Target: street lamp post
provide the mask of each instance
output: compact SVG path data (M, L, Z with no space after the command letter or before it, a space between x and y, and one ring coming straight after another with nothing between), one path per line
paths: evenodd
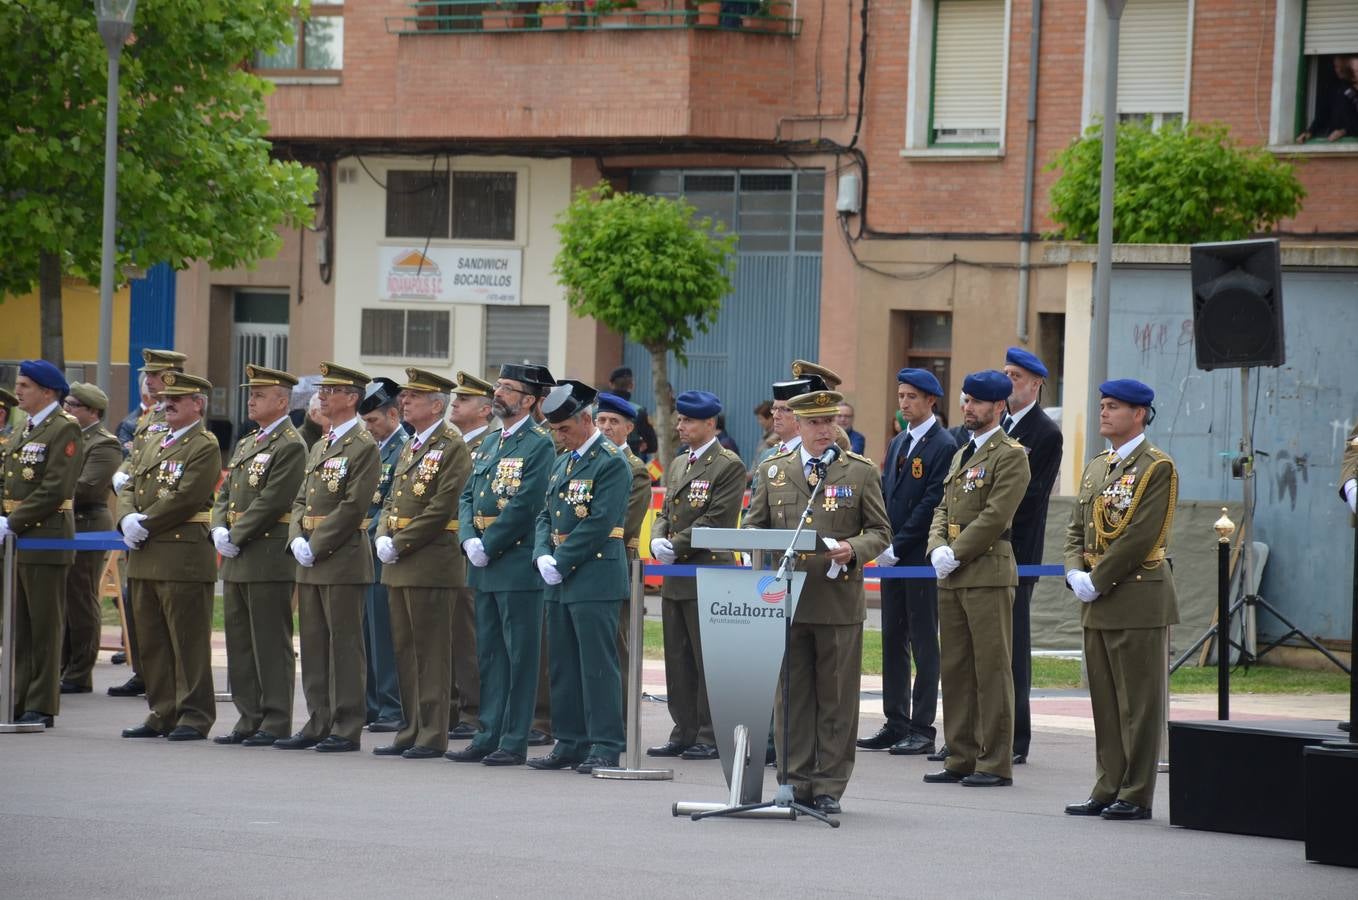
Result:
M111 392L111 349L114 275L117 171L117 128L119 104L119 67L122 48L131 32L137 0L94 0L99 33L107 49L108 63L101 270L100 285L100 324L97 371L97 383L104 389Z

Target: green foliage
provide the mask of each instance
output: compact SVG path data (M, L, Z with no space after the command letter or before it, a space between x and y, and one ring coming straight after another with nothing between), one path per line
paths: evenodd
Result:
M1223 124L1190 123L1186 128L1151 129L1147 122L1122 123L1117 129L1113 236L1120 243L1190 243L1244 239L1298 213L1305 193L1290 163L1275 158L1262 148L1245 148L1233 142ZM1051 218L1061 226L1056 236L1092 243L1097 239L1101 164L1102 125L1095 125L1061 152L1047 168L1061 172L1050 191Z
M248 264L275 253L280 245L277 226L310 223L315 171L270 157L264 99L272 85L246 71L241 63L289 38L295 7L293 0L143 0L138 4L133 33L121 56L118 175L118 262L146 267L164 260L177 268L199 259L218 269ZM31 289L42 253L60 253L63 270L97 282L100 268L107 59L90 0L14 0L0 3L0 46L5 47L7 64L0 68L0 247L0 296Z
M628 193L615 193L604 183L591 190L581 189L555 224L562 242L552 270L567 290L568 303L575 312L590 316L654 352L668 350L683 362L685 346L697 332L705 332L716 320L723 296L732 291L731 275L736 236L725 234L707 218L695 220L695 208L682 201Z

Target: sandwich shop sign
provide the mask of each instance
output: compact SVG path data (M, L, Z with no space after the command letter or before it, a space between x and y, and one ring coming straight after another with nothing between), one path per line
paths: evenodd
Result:
M425 301L493 305L519 305L521 301L522 250L457 247L432 247L425 249L418 246L398 245L379 247L378 299L396 301Z

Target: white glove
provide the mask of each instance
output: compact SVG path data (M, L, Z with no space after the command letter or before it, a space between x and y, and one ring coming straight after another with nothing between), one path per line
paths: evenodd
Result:
M126 484L131 480L131 476L124 472L118 471L113 474L112 484L115 494L119 494Z
M304 567L310 567L314 565L315 558L313 553L306 538L298 537L291 542L290 547L293 555L297 562Z
M674 563L677 557L670 540L663 538L656 538L651 541L651 552L652 556L663 564L670 565Z
M219 526L212 529L212 538L215 546L219 554L226 558L234 558L238 556L240 552L240 548L232 543L229 538L229 532L227 528Z
M889 567L894 566L899 560L895 553L892 546L889 544L875 560L876 565Z
M940 579L952 574L960 566L951 547L946 545L937 548L930 554L930 561Z
M556 567L556 560L551 555L545 555L538 558L536 562L537 567L544 581L549 585L558 585L564 580Z
M384 535L376 537L375 544L376 553L380 561L384 564L390 565L395 563L399 560L399 555L395 547L394 542L389 536Z
M1066 580L1078 598L1084 603L1090 603L1094 601L1100 596L1100 592L1093 585L1091 576L1085 572L1077 570L1072 570L1067 573Z
M488 554L485 552L483 543L480 538L471 538L462 543L463 549L472 565L479 568L488 566L489 561Z
M120 523L120 529L123 534L124 543L131 549L138 549L140 544L150 535L146 528L140 522L148 517L144 514L138 513L132 513L125 516Z
M10 532L7 517L3 516L0 516L0 540L3 540Z
M1350 479L1344 483L1343 489L1345 497L1352 513L1358 514L1358 480Z

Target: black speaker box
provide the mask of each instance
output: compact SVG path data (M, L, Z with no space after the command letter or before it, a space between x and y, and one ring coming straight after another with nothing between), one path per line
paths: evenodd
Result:
M1204 370L1282 365L1285 361L1283 308L1279 241L1266 239L1192 245L1190 249L1194 335L1197 367Z
M1320 746L1307 746L1304 751L1306 808L1305 815L1305 858L1320 863L1358 867L1358 817L1354 814L1358 806L1358 745L1333 743Z

